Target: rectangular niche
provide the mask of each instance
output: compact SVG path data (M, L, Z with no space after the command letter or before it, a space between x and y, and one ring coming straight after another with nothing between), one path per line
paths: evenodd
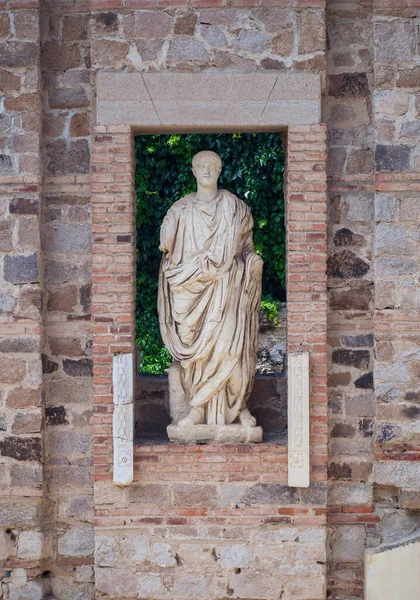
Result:
M136 336L137 354L135 385L135 443L168 442L166 427L170 423L168 378L165 372L171 359L160 338L156 306L158 273L161 256L159 249L159 230L165 214L173 202L195 190L195 180L191 172L191 158L198 151L207 149L215 151L222 157L223 167L218 186L233 192L250 206L254 220L254 247L264 260L263 288L259 329L259 350L254 386L247 406L264 431L264 442L285 443L287 427L286 326L286 240L284 191L285 157L282 136L279 132L241 133L139 135L134 138L136 163L135 174L137 242Z

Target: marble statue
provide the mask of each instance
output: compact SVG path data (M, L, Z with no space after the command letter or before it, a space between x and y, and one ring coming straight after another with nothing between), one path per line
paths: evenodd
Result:
M258 324L263 260L253 249L253 221L250 209L244 202L233 194L216 186L222 167L222 161L216 152L204 151L194 155L192 169L197 182L197 191L175 202L165 215L160 234L160 249L163 253L159 278L158 312L163 341L174 359L169 370L170 401L172 424L168 428L169 438L175 441L215 440L220 441L261 441L262 431L245 405L252 390L258 344Z

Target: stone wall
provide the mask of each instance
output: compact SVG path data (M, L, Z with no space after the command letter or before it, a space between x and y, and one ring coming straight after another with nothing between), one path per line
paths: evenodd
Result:
M253 0L195 0L189 3L166 0L0 0L0 253L0 377L1 389L0 430L0 545L2 586L0 596L17 600L40 599L51 593L58 600L99 597L256 598L324 599L324 568L326 547L330 600L362 600L364 548L401 540L419 529L419 310L419 115L420 111L419 0L328 0L280 0L257 3ZM110 431L108 360L99 350L92 364L92 333L115 351L132 347L132 331L125 320L133 300L127 289L118 300L124 306L107 339L106 300L99 295L110 286L98 253L94 255L95 294L101 301L91 308L92 265L91 242L112 233L119 284L128 284L132 258L121 206L113 205L112 193L124 190L131 169L125 149L116 161L100 149L107 135L125 137L128 131L92 132L96 72L105 70L198 72L307 71L321 73L323 84L323 120L328 125L329 261L329 453L328 476L329 538L325 543L325 453L315 454L314 483L308 491L287 488L285 445L180 448L169 451L167 445L135 446L135 484L123 490L114 487L109 478L110 446L102 443ZM327 416L313 404L313 439L325 444ZM91 227L91 192L106 195L108 183L117 186L98 204ZM95 422L93 426L92 373L97 380ZM117 230L105 230L107 207ZM96 583L93 576L94 523L96 528ZM305 294L296 278L289 293ZM322 391L325 366L317 367ZM111 182L106 169L114 162Z

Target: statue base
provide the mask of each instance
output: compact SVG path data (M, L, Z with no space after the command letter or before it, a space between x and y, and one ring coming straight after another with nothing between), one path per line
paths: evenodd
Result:
M200 425L192 425L180 427L176 425L169 425L167 428L167 433L170 441L177 443L258 443L262 441L263 431L262 427L258 426L252 427L246 427L240 424L222 425L208 425L202 424Z

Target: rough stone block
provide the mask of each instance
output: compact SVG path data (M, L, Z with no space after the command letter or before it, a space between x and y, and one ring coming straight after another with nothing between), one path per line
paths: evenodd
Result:
M0 293L0 313L5 312L3 313L12 312L14 308L16 303L16 299L12 296L8 294Z
M378 144L376 147L375 160L376 158L376 166L379 171L405 171L410 169L411 146L401 145L395 146Z
M321 11L314 12L310 11L303 11L300 15L299 25L300 29L299 47L298 49L299 53L303 54L325 50L325 26L324 13Z
M42 533L34 531L21 531L18 537L18 541L17 554L19 558L29 560L38 560L42 557L44 540Z
M88 141L84 139L80 139L69 143L60 139L61 140L48 141L46 147L46 153L48 158L47 162L48 166L48 172L53 175L58 174L74 173L85 174L90 172L90 154Z
M10 481L12 487L41 487L42 483L42 466L29 464L12 464L10 467Z
M135 12L126 17L123 22L123 28L125 39L135 39L143 37L152 38L164 38L171 33L172 23L172 19L166 12L160 11L150 11L145 10L141 11Z
M171 42L168 51L167 60L170 62L197 61L206 63L209 59L208 53L204 45L199 41L194 38L174 38Z
M115 598L125 597L130 598L137 598L138 578L136 573L131 570L125 570L113 568L95 568L95 584L97 592L101 592Z
M3 456L8 456L17 460L24 461L28 460L37 461L41 461L42 454L41 443L41 439L38 437L23 438L19 437L13 437L9 436L0 441L0 454Z
M185 508L202 507L208 508L217 507L219 503L218 500L217 488L213 485L187 484L178 484L173 487L174 505Z
M0 42L0 66L6 67L10 69L18 67L36 67L39 55L39 44L32 42L9 41L5 42Z
M330 537L331 545L331 557L334 562L360 562L363 558L363 554L365 546L366 534L364 525L341 525L340 527L333 529Z
M91 526L87 527L79 527L75 526L69 528L65 534L58 538L58 553L64 556L73 556L78 557L89 556L93 554L95 545L93 528Z
M4 280L15 284L30 283L34 283L39 281L38 253L34 253L34 254L27 256L22 255L14 256L7 255L4 259Z
M416 36L415 29L409 20L396 20L385 22L376 22L374 26L375 59L380 62L408 62L412 61L413 53L415 52Z
M12 502L0 503L0 524L4 529L13 528L35 527L39 525L40 507L37 503L31 502L19 501L15 498Z
M95 563L101 567L110 567L117 564L119 557L119 549L118 538L114 536L97 535L95 538Z
M328 272L331 277L346 278L358 278L366 275L370 267L368 263L359 257L353 252L349 250L342 250L328 257Z
M12 426L12 434L26 434L41 433L41 414L39 410L35 412L21 413L17 413L15 417L14 422Z
M299 501L298 495L296 489L283 484L269 483L260 483L252 486L240 499L239 505L272 504L284 505L295 504Z
M390 222L394 220L395 216L396 203L396 199L394 195L390 194L383 194L379 193L375 195L375 220L377 221Z
M93 368L92 359L88 358L83 358L79 360L65 359L63 361L63 366L65 373L73 377L87 376L90 377L93 375Z
M408 248L407 235L404 227L400 226L399 227L381 223L376 226L374 236L374 247L376 255L379 256L389 254L394 256L400 254L407 254Z
M417 272L417 264L415 260L402 258L380 258L375 261L375 272L376 276L389 276L408 275L413 274Z

